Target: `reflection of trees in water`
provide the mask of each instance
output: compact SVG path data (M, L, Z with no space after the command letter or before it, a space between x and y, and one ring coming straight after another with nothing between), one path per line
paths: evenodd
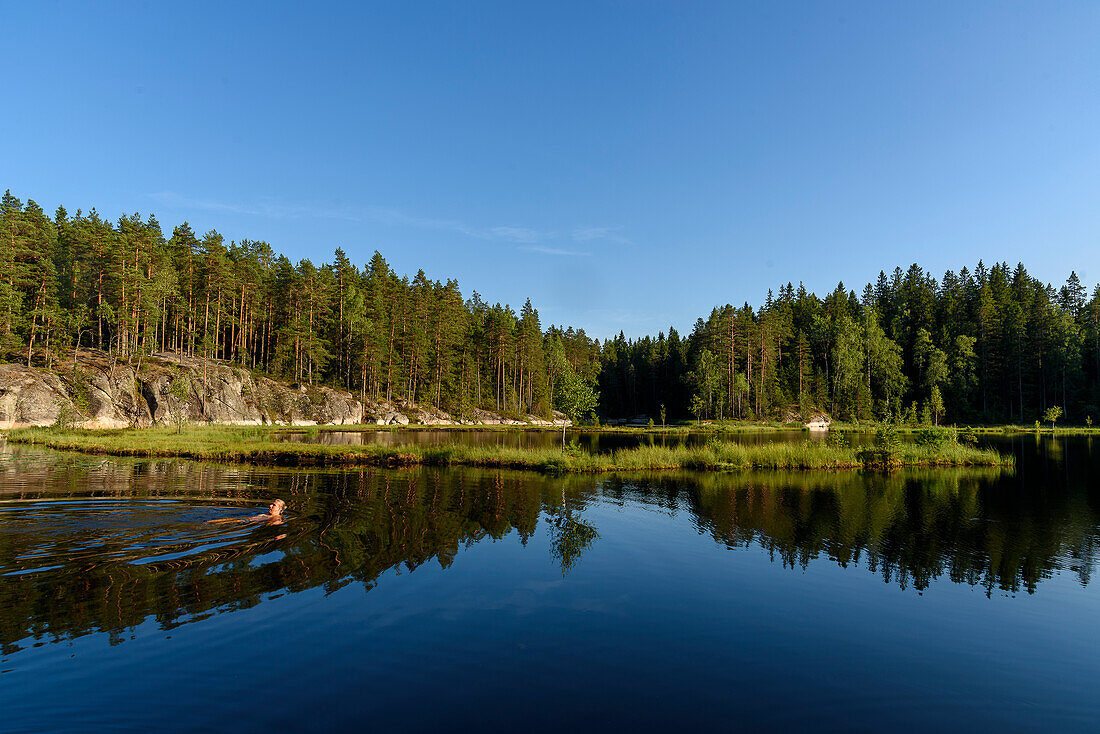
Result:
M806 567L811 560L825 557L843 567L862 565L888 582L923 590L936 578L1007 591L1035 591L1039 582L1057 570L1070 570L1086 585L1096 561L1096 527L1100 520L1082 492L1047 492L1037 504L1032 491L1022 493L995 470L927 470L888 475L855 473L758 473L743 475L691 475L649 478L644 485L627 482L609 482L603 493L640 494L647 498L656 493L669 506L689 506L700 527L718 542L731 548L757 545L786 566Z
M71 477L64 467L57 471L28 469L21 477L26 489L15 494L23 499L64 497L67 488L74 497L174 498L189 501L265 500L276 495L288 500L290 520L280 527L257 527L248 534L250 542L229 548L205 551L176 560L136 564L121 562L67 565L61 568L6 578L0 586L0 643L8 653L26 636L59 638L109 630L119 642L118 633L152 616L166 629L213 613L254 606L268 593L323 587L328 594L350 583L360 582L369 590L385 571L408 572L432 560L448 568L460 549L488 538L499 539L514 531L524 545L533 534L544 507L557 506L565 491L579 513L584 501L571 482L518 473L452 472L433 470L388 471L368 468L344 472L309 472L212 466L166 461L134 463L109 462L96 466L80 464ZM0 533L0 567L13 568L28 549ZM91 470L86 491L79 491L78 473ZM54 538L59 557L65 557L65 536ZM579 545L565 554L571 566L582 549Z
M923 589L936 577L993 589L1034 591L1041 580L1060 568L1075 571L1085 584L1096 561L1097 511L1085 490L1026 491L986 471L911 471L888 476L850 473L659 474L640 479L582 476L553 477L511 472L364 469L318 472L213 466L171 461L128 462L79 458L48 470L0 462L4 498L75 497L167 498L223 504L262 501L278 495L289 501L290 521L284 526L251 529L245 543L151 563L70 564L58 569L5 578L0 585L0 645L9 653L27 636L57 639L105 630L120 640L120 632L153 617L165 629L219 612L251 607L273 592L322 588L329 593L354 582L371 589L385 571L408 572L434 560L447 569L462 547L515 533L525 545L545 512L552 556L567 574L599 535L583 516L586 502L596 494L609 501L628 500L690 514L698 527L727 548L758 546L787 566L805 566L813 559L828 559L844 567L862 566L891 583ZM0 568L11 568L27 548L0 532Z
M579 513L583 510L583 504L575 509L567 496L568 481L564 478L557 481L561 504L547 507L547 522L550 545L550 555L560 567L564 578L575 567L581 556L599 536L596 528L581 518ZM590 494L594 487L591 481L583 483L573 481L574 489L580 485L583 489L578 493L582 496Z
M599 536L594 526L566 511L551 515L548 522L551 545L550 549L551 555L561 567L563 577L575 567L580 557Z

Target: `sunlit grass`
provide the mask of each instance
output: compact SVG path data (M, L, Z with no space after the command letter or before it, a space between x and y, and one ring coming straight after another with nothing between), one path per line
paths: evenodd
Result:
M1014 459L995 451L951 443L936 447L901 444L884 463L868 457L859 446L837 445L820 441L782 442L749 445L715 439L702 446L644 446L620 449L608 454L592 454L576 448L479 446L456 444L426 446L330 445L273 441L270 429L259 427L204 426L187 428L178 433L170 428L101 430L29 428L9 432L10 441L84 453L147 457L179 457L199 460L294 466L367 465L386 466L471 466L533 470L545 472L594 472L684 469L706 471L732 471L754 469L851 469L866 466L1009 466Z

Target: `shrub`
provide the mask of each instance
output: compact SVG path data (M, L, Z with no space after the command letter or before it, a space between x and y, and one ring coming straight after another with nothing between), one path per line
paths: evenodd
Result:
M875 434L875 447L881 449L887 449L894 451L899 447L899 440L896 425L884 422L878 425Z
M890 423L880 423L875 432L874 447L860 449L857 453L857 458L866 466L876 466L887 467L900 463L900 444L896 426Z
M72 399L73 407L83 416L89 415L90 410L90 398L89 394L90 386L86 377L79 370L74 370L72 385Z
M169 395L176 401L171 411L171 417L177 428L177 433L182 433L183 427L187 420L187 407L192 391L190 375L181 369L169 385Z
M955 438L954 431L950 428L939 426L941 427L926 427L919 430L916 436L916 443L920 446L925 447L938 448L955 442Z
M972 447L976 446L978 439L977 435L973 427L966 426L958 432L957 441L962 445Z
M70 428L81 419L81 412L70 400L57 399L58 413L54 426L61 429L66 429Z

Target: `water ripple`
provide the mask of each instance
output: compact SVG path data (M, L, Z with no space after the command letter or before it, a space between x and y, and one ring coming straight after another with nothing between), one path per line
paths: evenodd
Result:
M254 523L207 523L211 520L244 519L256 513L254 509L206 505L174 500L67 499L54 500L6 501L0 504L0 532L12 542L5 547L21 549L16 556L0 550L0 575L5 576L39 573L66 567L86 570L108 564L146 564L163 561L177 561L211 551L240 545L263 525Z

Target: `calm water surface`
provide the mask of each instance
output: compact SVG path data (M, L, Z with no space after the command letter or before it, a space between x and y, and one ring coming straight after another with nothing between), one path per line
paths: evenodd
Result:
M774 729L1096 731L1100 720L1100 595L1092 578L1100 545L1100 448L1083 439L1016 438L996 445L1019 456L1017 471L912 471L895 474L827 473L678 474L551 478L533 474L466 470L377 470L303 471L82 457L0 445L0 731L363 729L398 731L497 729L549 730L630 727L646 730L698 727ZM255 513L276 496L286 498L291 514L282 525L205 523Z
M267 434L267 438L289 442L335 445L380 445L384 446L453 444L523 448L560 447L562 440L562 430L513 429L509 430L422 430L405 428L397 431L372 429L347 431L319 429L281 433ZM637 431L603 432L582 429L568 429L566 437L567 441L593 453L606 453L617 449L645 445L688 446L704 444L716 438L715 433L706 431L671 431L667 433L648 433ZM808 440L826 440L828 433L780 430L728 432L716 435L721 440L755 444L782 442L800 442ZM866 434L851 434L863 436L869 444L873 436Z

